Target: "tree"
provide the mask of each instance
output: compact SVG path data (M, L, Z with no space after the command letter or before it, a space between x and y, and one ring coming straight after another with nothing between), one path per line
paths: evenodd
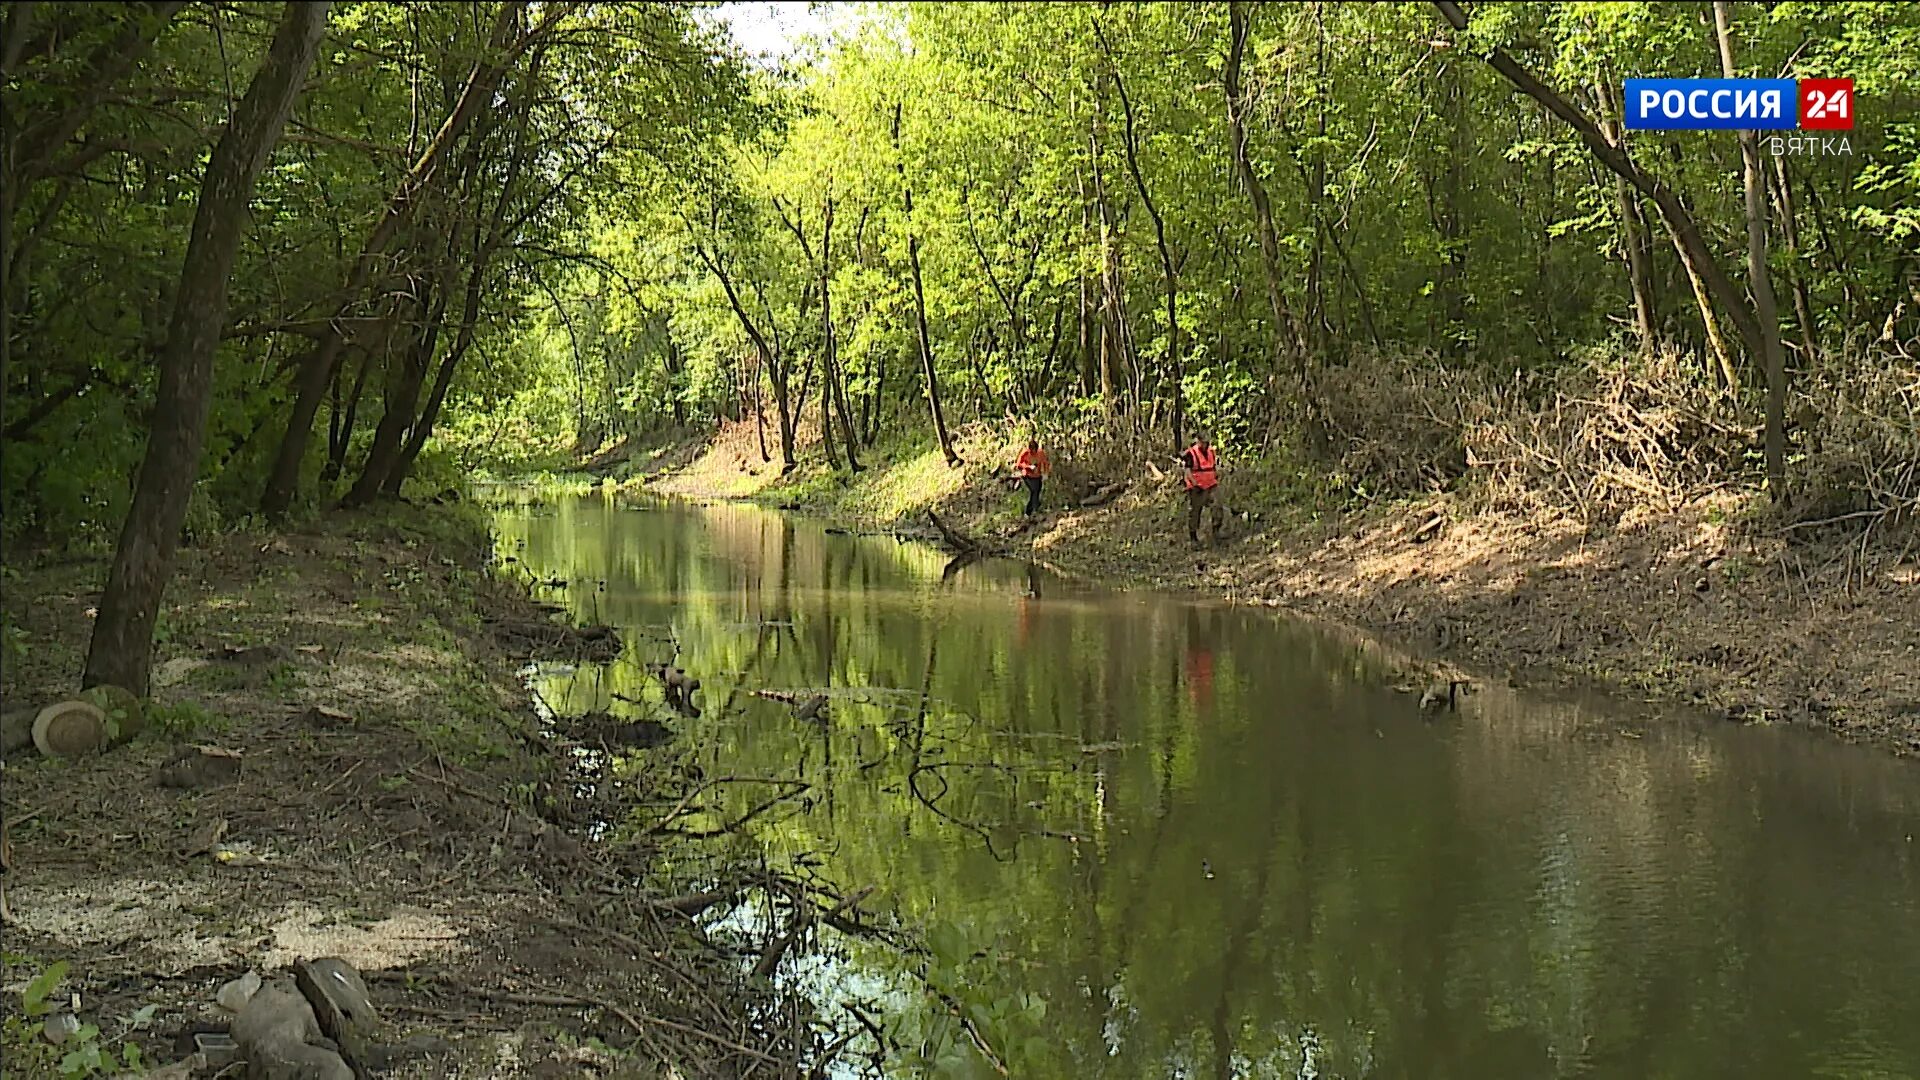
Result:
M329 3L287 3L271 46L208 161L160 365L161 376L146 453L100 606L84 673L84 685L115 684L144 697L148 688L153 627L174 559L193 484L199 470L212 397L212 370L227 312L229 276L247 225L247 210L258 177L279 140L325 31Z
M926 397L937 443L949 467L958 467L962 462L952 443L941 400L938 371L927 321L924 281L920 258L920 239L913 222L914 206L912 192L900 139L901 122L904 102L896 102L893 112L892 135L905 222L914 307L915 326Z
M1766 473L1773 496L1777 499L1785 495L1784 425L1785 377L1783 349L1768 259L1766 200L1766 175L1761 160L1758 133L1750 129L1739 133L1743 162L1743 183L1748 244L1748 270L1760 340L1760 356L1766 380L1766 394L1764 446ZM1724 76L1731 79L1738 76L1732 53L1732 19L1729 2L1718 0L1713 4L1717 42Z

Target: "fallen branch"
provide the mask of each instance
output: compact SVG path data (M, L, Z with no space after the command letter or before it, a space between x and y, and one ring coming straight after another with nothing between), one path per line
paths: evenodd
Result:
M939 533L947 547L956 554L976 556L989 553L996 550L953 529L943 522L933 510L929 509L927 513L928 519Z
M680 830L667 827L666 822L680 815L686 808L693 793L683 800L668 817L650 829L652 834L670 834L690 839L704 839L726 834L737 830L779 804L797 796L811 789L810 783L794 780L779 781L761 781L787 785L789 789L766 799L735 819L714 829L691 831Z
M775 971L784 955L816 918L823 920L837 920L872 893L875 887L867 886L842 899L832 908L822 913L810 903L802 903L800 898L795 898L796 917L789 929L776 937L767 947L753 969L754 977L768 977Z

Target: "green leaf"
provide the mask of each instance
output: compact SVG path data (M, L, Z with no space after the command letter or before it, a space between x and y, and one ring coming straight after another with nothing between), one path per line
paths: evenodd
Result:
M65 977L68 967L67 961L58 961L42 971L32 979L22 993L23 1008L28 1016L41 1016L52 1010L46 1002L47 998Z

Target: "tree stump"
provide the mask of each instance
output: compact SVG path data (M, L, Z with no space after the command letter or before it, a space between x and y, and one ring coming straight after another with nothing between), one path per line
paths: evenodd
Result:
M88 701L77 699L69 699L46 706L35 716L31 731L32 742L42 754L51 757L73 757L103 748L109 741L108 717L100 707Z

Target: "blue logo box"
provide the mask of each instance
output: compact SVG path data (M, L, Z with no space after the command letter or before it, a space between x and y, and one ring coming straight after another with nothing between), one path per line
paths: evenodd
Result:
M1631 130L1791 130L1797 127L1798 111L1796 79L1654 79L1630 78L1625 81L1625 126Z

